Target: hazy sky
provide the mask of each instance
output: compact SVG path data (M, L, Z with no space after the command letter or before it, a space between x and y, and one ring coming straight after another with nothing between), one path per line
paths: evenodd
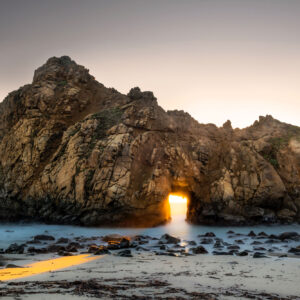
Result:
M201 123L214 123L220 126L229 118L235 128L251 125L259 115L271 114L280 120L300 126L300 0L241 0L237 1L191 0L53 0L0 0L0 99L20 86L31 82L34 70L52 56L68 55L78 63L86 66L98 81L109 87L114 87L122 93L127 93L131 87L138 86L142 89L153 91L163 109L182 109L188 112Z

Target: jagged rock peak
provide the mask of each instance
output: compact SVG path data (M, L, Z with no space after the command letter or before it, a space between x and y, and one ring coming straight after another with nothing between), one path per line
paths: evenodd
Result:
M274 121L275 120L272 115L268 115L264 116L259 116L259 121L261 122L270 121Z
M68 56L62 56L60 57L53 57L49 58L45 64L40 67L34 72L33 83L36 83L40 81L61 81L74 80L83 83L87 82L90 79L94 79L94 77L89 74L89 70L84 67L79 65Z
M280 122L278 120L274 119L272 115L267 115L265 116L259 116L259 119L254 122L253 125L256 126L261 125L268 124L276 122Z
M127 95L129 98L133 100L146 99L152 100L156 102L157 99L154 96L153 92L151 91L146 91L142 92L139 87L134 87L133 89L132 87Z
M230 120L228 120L223 124L223 128L226 130L232 131L233 130L232 125Z

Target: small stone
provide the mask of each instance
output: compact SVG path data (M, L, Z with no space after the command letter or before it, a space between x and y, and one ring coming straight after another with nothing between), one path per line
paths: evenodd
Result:
M133 257L133 256L131 252L131 250L127 249L125 250L123 250L117 253L118 256L125 257Z
M205 238L201 240L200 243L203 244L213 244L214 242L215 241L211 238Z
M226 249L231 250L239 250L240 248L240 246L236 245L231 245L226 247L228 248Z
M70 242L71 241L67 238L61 237L63 238L59 238L56 243L59 244L65 244Z
M203 235L197 235L200 237L216 237L214 233L212 232L208 232Z
M13 264L8 264L7 263L6 268L22 268L24 267Z
M191 248L190 250L195 254L207 254L208 252L203 246L199 246L195 248Z
M260 232L258 235L258 236L263 237L268 237L268 235L264 232Z
M195 246L198 244L194 241L190 241L189 240L188 245Z
M48 235L45 235L41 234L43 235L38 235L34 236L34 240L45 241L53 241L56 239L52 236Z
M248 234L249 237L254 237L257 235L253 232L255 231L250 231Z
M229 251L230 252L220 251L213 251L212 253L215 255L233 255L233 252Z
M266 254L260 252L256 252L253 254L253 258L265 258L268 257L264 255Z
M238 244L244 244L244 241L242 240L235 240L234 242Z

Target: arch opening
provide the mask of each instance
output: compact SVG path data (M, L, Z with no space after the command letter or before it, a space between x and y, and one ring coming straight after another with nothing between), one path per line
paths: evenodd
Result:
M187 211L188 207L189 199L188 195L185 193L181 193L175 192L177 193L170 193L168 196L168 200L170 215L171 220L173 221L179 219L183 219L185 220L187 216Z

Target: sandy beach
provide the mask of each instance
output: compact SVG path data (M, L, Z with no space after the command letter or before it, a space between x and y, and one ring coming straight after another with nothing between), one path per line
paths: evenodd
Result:
M147 252L137 252L131 257L120 257L116 255L98 255L94 260L75 266L28 277L0 282L0 291L1 299L85 299L92 297L107 299L237 299L300 299L300 287L299 283L300 267L300 260L296 258L282 258L274 257L255 259L251 257L216 256L210 254L181 257L162 256ZM39 261L54 258L49 254L42 254L32 257L25 255L19 256L18 265L22 266Z

